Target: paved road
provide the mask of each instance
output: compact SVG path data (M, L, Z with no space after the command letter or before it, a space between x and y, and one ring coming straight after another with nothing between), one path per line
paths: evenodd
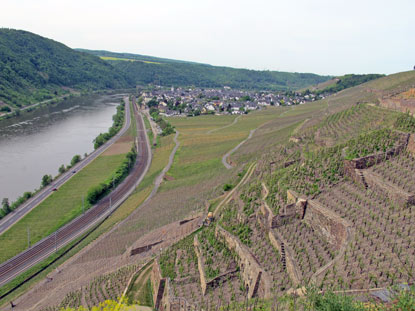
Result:
M2 286L32 266L40 262L46 258L51 254L88 230L112 213L134 190L148 170L151 159L151 152L145 128L144 122L135 105L134 106L134 113L136 117L138 138L138 146L139 154L132 170L128 176L111 194L104 198L96 205L54 233L37 243L27 250L4 263L0 267L0 286Z
M0 222L0 235L10 228L14 224L34 208L51 194L53 193L53 188L59 188L73 176L83 168L95 159L108 148L122 135L123 135L130 126L131 120L130 113L130 106L128 101L128 97L124 97L124 102L126 103L125 108L126 114L123 128L110 140L99 148L94 151L83 160L61 176L50 185L43 189L24 204L5 217Z

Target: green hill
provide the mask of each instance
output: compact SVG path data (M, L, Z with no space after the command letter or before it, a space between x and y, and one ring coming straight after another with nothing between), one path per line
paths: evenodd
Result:
M315 74L305 73L295 73L272 71L262 71L214 66L205 64L152 57L134 54L122 53L116 53L105 51L80 50L101 57L109 62L116 68L123 72L132 80L139 84L145 84L154 83L169 86L221 87L225 85L235 88L252 89L277 90L297 89L323 82L332 78L331 76L320 76Z
M331 93L338 92L344 89L353 87L385 76L381 74L347 74L347 75L336 77L330 80L328 80L313 87L310 88L317 93L322 93L329 92Z
M94 89L119 88L131 86L126 76L106 62L92 55L76 51L60 43L26 31L0 28L0 101L10 105L15 108L24 106L50 98L63 92L62 87L81 89Z

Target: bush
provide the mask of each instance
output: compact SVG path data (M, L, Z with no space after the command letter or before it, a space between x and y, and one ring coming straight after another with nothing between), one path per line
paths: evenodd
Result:
M226 184L223 186L223 190L226 191L228 191L232 189L233 187L233 185L231 184Z
M79 155L75 155L72 159L70 163L71 165L72 166L73 166L79 162L80 162L81 158L81 156Z

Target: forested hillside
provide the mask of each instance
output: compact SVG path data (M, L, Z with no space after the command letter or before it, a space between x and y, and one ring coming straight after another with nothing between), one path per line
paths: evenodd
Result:
M102 57L112 64L116 68L123 72L132 80L139 84L145 84L152 83L167 86L172 86L221 87L225 85L235 88L252 89L276 90L297 89L323 82L330 79L330 76L320 76L315 74L305 73L295 73L272 71L262 71L222 67L196 63L125 53L114 53L106 51L99 51L81 50L91 54Z
M14 108L21 107L50 98L63 92L62 87L82 89L100 89L128 87L132 85L125 76L106 62L92 55L76 51L60 43L29 32L2 28L0 32L0 101Z

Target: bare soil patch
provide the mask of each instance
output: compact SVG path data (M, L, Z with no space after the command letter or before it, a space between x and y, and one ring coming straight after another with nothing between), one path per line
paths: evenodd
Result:
M122 137L115 143L104 152L103 155L109 156L110 155L115 155L127 153L131 150L132 144L132 137L130 136L124 136L126 137Z

